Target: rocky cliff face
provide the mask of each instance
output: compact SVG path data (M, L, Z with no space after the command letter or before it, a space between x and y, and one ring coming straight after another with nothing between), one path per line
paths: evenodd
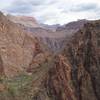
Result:
M22 71L25 71L29 66L29 65L34 57L38 54L41 53L43 53L43 51L40 46L39 41L34 37L30 35L22 29L17 25L10 21L1 13L0 16L0 66L1 64L0 68L2 72L2 69L7 76L12 76L16 75Z
M8 18L1 13L0 14L0 100L34 100L34 97L35 99L37 93L40 93L41 95L40 91L44 91L42 88L42 84L49 69L52 65L53 61L52 60L53 57L51 55L48 51L44 51L46 47L41 44L40 43L37 38L25 31L19 25L14 23L7 19Z
M23 16L19 16L7 15L6 17L13 22L19 24L23 25L27 27L34 27L32 28L36 27L40 27L38 23L34 17Z
M71 40L66 45L66 47L63 52L62 55L56 56L57 60L55 61L55 65L49 72L46 83L46 87L48 92L48 94L51 99L52 100L100 100L100 40L100 21L95 21L97 22L91 22L87 24L84 25L84 28L79 31L75 33Z

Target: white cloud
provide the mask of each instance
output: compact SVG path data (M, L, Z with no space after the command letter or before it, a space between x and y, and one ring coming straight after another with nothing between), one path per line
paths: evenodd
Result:
M2 7L3 11L9 12L7 13L15 14L28 15L35 16L40 22L48 24L64 24L69 22L72 21L79 19L99 19L100 17L100 10L99 12L100 6L100 0L9 0L9 3L8 0L1 0L0 3L0 10Z

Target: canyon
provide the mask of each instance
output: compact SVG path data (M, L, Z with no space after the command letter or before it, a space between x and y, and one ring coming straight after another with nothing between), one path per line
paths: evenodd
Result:
M73 22L67 24L62 26L58 25L53 27L54 26L49 26L43 25L39 23L32 17L20 16L4 15L0 11L0 100L100 100L100 20L92 21L84 20L80 20Z

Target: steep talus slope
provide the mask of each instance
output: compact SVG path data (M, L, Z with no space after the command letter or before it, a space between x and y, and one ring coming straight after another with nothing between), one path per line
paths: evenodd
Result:
M95 22L91 22L84 25L84 28L75 33L71 40L67 43L65 48L62 53L62 54L56 57L55 66L50 70L46 80L47 80L46 83L45 87L47 88L48 95L51 99L52 100L100 100L100 21L93 21Z

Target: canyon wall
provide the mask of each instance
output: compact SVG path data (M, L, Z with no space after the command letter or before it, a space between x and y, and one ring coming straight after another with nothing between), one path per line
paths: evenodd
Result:
M100 21L94 21L96 22L91 22L84 25L84 28L75 33L71 40L67 43L65 48L62 53L62 54L56 57L58 59L55 61L55 65L49 72L48 77L46 83L46 87L51 100L100 100L100 40Z

